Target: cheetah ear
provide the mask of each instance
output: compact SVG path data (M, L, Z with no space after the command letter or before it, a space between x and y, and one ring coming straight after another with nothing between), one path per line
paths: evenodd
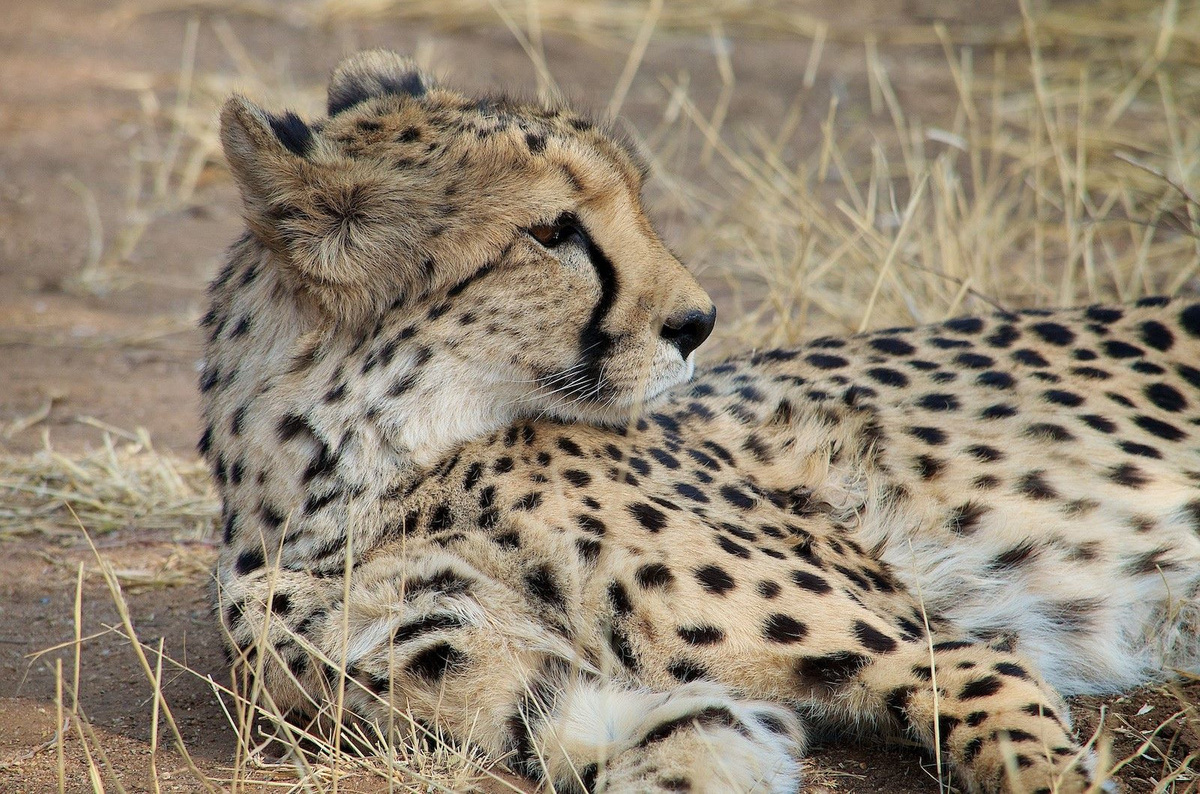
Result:
M430 83L413 61L386 50L368 50L344 59L335 70L331 78L328 90L328 114L333 116L372 98L388 95L400 95L412 97L422 97L429 89Z
M340 158L323 147L320 132L311 128L294 114L272 115L236 94L226 102L221 114L221 138L226 157L241 194L247 226L256 238L276 255L282 271L297 290L315 299L329 316L353 324L377 312L420 275L421 268L411 251L414 232L404 198L393 189L389 175L369 164L359 167L352 159Z
M267 112L241 95L233 95L222 108L220 136L228 164L241 192L247 220L255 233L267 244L273 243L271 208L284 202L289 196L303 189L310 166L307 159L315 147L314 131L292 111L277 116Z

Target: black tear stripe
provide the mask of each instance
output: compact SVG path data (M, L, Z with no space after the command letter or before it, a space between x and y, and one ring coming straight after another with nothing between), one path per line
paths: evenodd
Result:
M560 388L569 399L592 403L604 402L610 395L601 385L602 365L615 341L612 335L603 330L602 326L614 304L619 290L619 282L615 267L603 251L584 231L584 235L589 259L595 270L601 286L601 295L579 337L579 359L583 366L580 375L565 385L553 382L544 384L553 388Z

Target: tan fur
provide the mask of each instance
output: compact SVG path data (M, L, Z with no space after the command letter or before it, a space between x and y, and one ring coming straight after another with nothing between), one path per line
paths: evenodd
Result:
M1084 791L1092 775L1059 693L1127 687L1170 665L1196 670L1200 535L1200 370L1200 306L1181 302L988 318L811 343L801 350L764 352L701 371L690 386L691 350L711 328L711 302L655 235L639 204L643 168L624 145L568 110L500 99L474 100L437 87L397 56L374 51L339 66L330 86L331 118L309 125L232 98L223 113L222 140L243 196L249 231L210 290L202 446L223 494L226 541L217 573L219 607L237 662L259 671L274 703L299 718L329 717L343 670L350 714L386 726L392 706L565 791L795 790L805 741L798 713L828 724L933 744L970 791Z

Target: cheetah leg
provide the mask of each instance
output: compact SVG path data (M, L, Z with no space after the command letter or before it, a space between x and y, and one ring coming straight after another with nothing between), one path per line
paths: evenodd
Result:
M263 669L267 687L278 706L316 715L313 724L327 724L340 688L343 720L410 735L413 722L459 743L469 742L534 779L551 781L557 791L665 792L679 790L793 792L799 783L803 734L794 713L778 705L738 699L719 683L696 681L663 693L652 691L594 671L562 633L529 613L526 593L515 593L456 557L436 548L403 556L383 555L355 569L346 610L342 611L341 581L275 578L276 592L267 592L269 576L237 579L235 618L229 627L243 658L275 660ZM265 608L287 591L290 609L318 619L299 617L305 637L288 637L298 621ZM254 637L267 637L273 647L257 650ZM307 657L293 656L300 648L311 651ZM302 584L309 588L302 598L296 591ZM326 603L314 612L307 604Z
M878 656L858 672L854 684L843 690L844 706L866 713L885 714L908 735L932 751L937 747L941 757L972 792L1000 791L1075 794L1089 788L1092 756L1082 753L1070 730L1065 703L1038 677L1029 663L1017 655L980 643L949 641L928 644L913 642L900 644L893 653Z

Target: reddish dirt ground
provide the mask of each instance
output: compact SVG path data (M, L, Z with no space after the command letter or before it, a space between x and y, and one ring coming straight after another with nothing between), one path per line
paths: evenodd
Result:
M0 455L26 454L41 449L44 430L58 450L82 451L98 444L98 431L76 419L85 415L121 428L146 427L160 449L191 456L197 427L194 381L199 350L196 324L204 287L240 226L234 187L219 168L205 169L191 202L154 215L137 245L113 270L119 278L105 290L81 290L78 279L94 239L86 206L93 200L107 255L124 227L132 147L145 121L136 84L152 88L162 103L172 102L188 19L200 20L196 73L235 76L237 68L215 31L231 30L270 82L278 74L301 86L319 85L343 52L368 46L431 52L436 66L464 88L533 90L534 70L518 43L501 24L455 31L431 22L350 22L310 28L275 15L198 5L50 0L36 4L8 1L0 14L0 406L0 431L54 401L45 420L0 439ZM40 792L56 787L54 659L73 664L68 650L30 655L72 639L76 565L93 559L82 538L16 537L0 544L0 791ZM129 645L110 632L84 643L80 702L122 785L130 791L153 790L149 768L150 687ZM167 654L221 681L223 664L202 574L191 585L130 592L127 599L142 640L164 639ZM729 112L732 126L775 119L799 93L810 42L805 39L735 39L731 53L738 84ZM661 118L666 93L659 78L689 75L691 95L711 109L722 87L709 36L665 32L652 41L623 111L638 130L652 130ZM814 749L815 778L826 790L844 792L932 792L939 789L931 760L913 752L829 739ZM195 762L218 780L234 754L232 732L207 683L197 676L172 670L166 675L165 693ZM547 62L560 85L587 105L603 107L621 70L629 43L547 35ZM802 140L818 140L818 123L833 91L847 108L867 103L861 43L829 41L816 85L808 91ZM954 97L940 48L883 44L881 50L905 106L918 112ZM893 24L915 25L941 18L955 26L957 4L931 0L838 3L814 0L808 12L840 24L855 19L884 33ZM1137 738L1180 707L1176 699L1148 690L1104 702L1118 731L1117 758L1133 751ZM179 539L133 527L104 536L104 555L118 566L154 566L180 551ZM89 635L119 622L103 581L91 576L84 585L83 631ZM198 784L165 738L158 762L162 790L198 790ZM971 25L1018 26L1015 2L971 3ZM91 790L80 742L72 737L65 745L68 790ZM1150 791L1160 772L1157 761L1141 759L1122 775L1129 791ZM1177 759L1200 746L1194 732L1167 727L1160 741ZM1084 732L1095 726L1100 700L1087 700L1076 708ZM187 552L208 561L212 545L192 544Z

